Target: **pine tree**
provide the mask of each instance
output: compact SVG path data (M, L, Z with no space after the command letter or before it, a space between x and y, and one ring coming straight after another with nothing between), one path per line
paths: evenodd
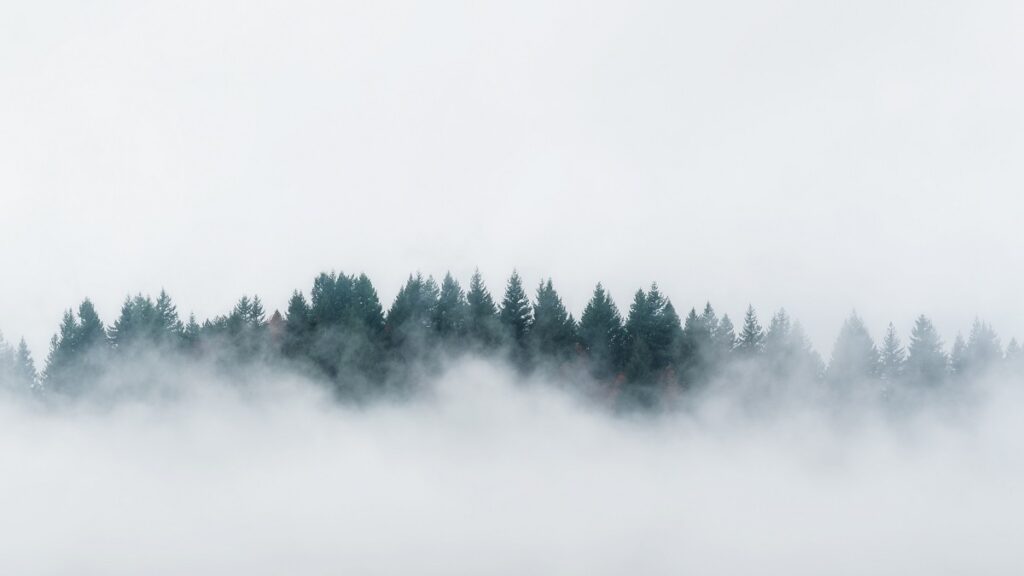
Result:
M727 313L719 322L717 328L714 333L713 340L717 351L716 355L720 363L725 363L733 351L737 344L737 338L733 324Z
M968 363L966 350L967 346L961 334L957 332L951 352L949 360L949 371L951 375L959 377L965 374Z
M904 371L907 381L919 385L937 385L942 383L945 379L947 371L947 357L943 350L942 342L932 322L925 315L920 315L915 321L911 334Z
M156 320L158 324L158 340L161 344L176 345L181 344L184 327L179 318L176 307L165 290L162 289L155 303L155 308Z
M38 377L34 361L24 338L22 338L19 343L15 356L14 376L16 385L25 390L36 388Z
M484 285L480 272L476 270L472 277L469 290L466 297L468 307L467 330L470 338L476 346L487 348L497 345L501 338L501 327L499 322L497 308L491 295Z
M1000 361L1003 355L1001 345L998 337L994 330L987 324L975 318L973 326L966 345L965 354L966 363L965 370L971 377L978 377L983 375Z
M391 347L395 350L405 347L409 349L402 354L408 358L414 349L417 355L424 350L430 342L429 335L433 330L432 322L439 297L439 291L435 281L431 278L425 278L418 273L414 276L410 276L407 282L400 290L386 318L386 329Z
M880 353L880 375L882 379L888 382L892 382L898 380L903 374L906 361L906 352L898 336L894 325L889 323Z
M858 383L878 377L879 367L879 354L863 322L857 314L853 313L843 326L837 339L827 373L828 380L834 384L847 385Z
M304 296L300 291L295 290L289 300L285 318L285 327L282 345L282 350L285 356L291 358L296 358L309 354L313 332L312 312Z
M567 311L561 299L553 287L553 282L549 278L546 282L542 281L537 289L532 326L528 336L531 352L535 358L546 357L557 360L566 360L574 354L577 339L576 324L574 319Z
M505 334L517 351L518 359L522 360L527 344L527 337L533 321L533 315L531 306L520 277L514 270L507 284L505 294L500 307L498 317Z
M745 315L743 327L737 341L735 349L738 354L744 357L752 357L760 354L763 350L763 343L765 334L763 329L758 321L756 313L752 305L749 305Z
M584 310L580 320L578 329L581 345L589 359L592 373L598 378L606 378L621 370L624 362L623 353L625 336L621 316L616 306L601 284L598 283L590 300Z
M450 346L457 345L464 335L466 331L468 308L463 291L458 282L452 277L450 273L446 273L440 288L438 300L433 312L432 325L435 332L442 342Z

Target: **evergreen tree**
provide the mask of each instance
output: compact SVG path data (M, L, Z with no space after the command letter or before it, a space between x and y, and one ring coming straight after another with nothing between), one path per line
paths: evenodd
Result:
M646 294L640 289L636 294L625 325L627 340L627 353L626 376L632 382L642 384L665 378L673 367L678 356L677 347L681 346L682 330L679 318L670 302L662 296L656 284L652 284L651 288Z
M733 323L727 314L722 317L714 334L713 340L717 351L716 356L719 360L719 363L725 363L738 343Z
M177 345L181 343L184 329L178 315L177 309L167 292L162 289L155 303L155 308L156 320L158 324L158 339L161 344Z
M289 300L285 318L285 326L282 347L283 354L289 358L297 358L308 354L314 329L311 310L303 294L296 289Z
M490 293L486 288L478 269L472 276L469 290L466 296L468 309L467 314L467 329L469 337L478 346L485 347L491 347L499 343L501 338L501 326L499 321L497 308Z
M904 371L907 381L920 385L939 385L945 380L947 369L947 358L943 350L942 342L932 322L925 315L920 315L916 320L911 335Z
M966 350L967 346L961 334L957 333L951 352L949 360L949 372L954 376L961 376L965 374L968 363Z
M405 357L420 354L430 342L429 335L433 330L432 322L438 301L439 291L435 281L431 278L425 278L418 273L414 276L410 276L407 282L400 290L386 318L386 329L391 347ZM408 348L403 352L398 349Z
M15 356L14 376L16 385L23 389L34 389L37 385L38 376L33 358L23 337L19 343Z
M625 336L621 316L616 306L601 284L598 283L590 300L584 310L580 320L578 329L581 345L588 357L592 373L598 378L606 378L620 371L624 362L623 353Z
M863 322L857 314L853 313L843 326L837 339L827 373L828 380L833 384L848 385L862 382L877 377L879 369L879 354Z
M758 320L754 308L750 304L745 315L743 327L737 341L735 349L738 354L744 357L752 357L760 354L763 350L765 333Z
M966 345L965 354L966 363L964 371L973 377L982 376L1002 359L1002 349L998 336L989 325L976 319L974 323Z
M364 273L354 280L352 291L354 300L355 318L362 332L369 341L377 342L383 334L385 323L383 309L376 291L368 276Z
M440 340L450 346L459 342L465 334L467 326L468 305L463 291L458 282L452 277L450 273L446 273L441 285L437 303L434 309L432 321L433 328Z
M525 353L527 342L527 337L533 321L533 315L531 306L520 277L514 270L507 284L505 294L500 307L498 317L506 336L513 345L517 359L521 361L525 359Z
M531 351L535 358L546 357L556 360L566 360L574 354L577 340L576 324L574 319L567 311L561 299L553 287L553 282L549 278L546 282L542 281L537 290L532 324L528 337Z
M716 361L715 354L714 338L718 322L716 315L708 302L702 315L698 315L692 307L683 324L681 340L682 344L679 361L684 380L691 384L704 381L708 378Z
M888 382L892 382L898 380L903 374L907 354L898 336L894 325L889 323L880 353L880 375L882 379Z

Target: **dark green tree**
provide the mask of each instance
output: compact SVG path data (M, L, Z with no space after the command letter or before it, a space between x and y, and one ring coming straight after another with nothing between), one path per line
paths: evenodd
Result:
M568 313L561 299L553 287L553 282L549 279L541 282L537 290L535 303L533 307L533 320L528 337L531 353L534 358L545 358L557 361L565 361L575 355L577 340L576 323L572 315Z
M533 313L531 305L523 286L522 280L517 272L514 270L508 281L503 299L498 314L499 321L505 336L512 347L514 360L525 363L527 347L527 337L533 321Z
M743 326L737 340L735 351L742 357L750 358L759 355L763 350L765 333L757 318L754 308L750 304L746 312Z
M580 320L578 329L581 345L589 360L589 364L593 375L602 379L610 377L622 370L624 362L625 335L621 316L616 306L601 284L598 283L590 300L584 310Z

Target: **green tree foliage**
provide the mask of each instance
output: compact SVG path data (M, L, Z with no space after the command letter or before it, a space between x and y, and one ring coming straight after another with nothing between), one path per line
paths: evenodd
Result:
M497 308L491 295L484 284L479 269L472 276L469 290L466 295L467 307L467 334L473 347L485 349L492 348L500 343L502 330Z
M616 306L600 283L595 288L593 295L582 313L578 329L581 345L590 362L592 374L598 378L608 378L622 370L624 362L625 336L622 319Z
M631 382L642 384L674 378L672 373L682 338L682 329L679 318L672 305L660 292L656 283L652 285L649 291L637 290L625 324L626 340L626 376Z
M505 293L499 309L498 316L505 337L512 347L513 358L521 363L525 363L527 358L527 337L533 322L533 312L519 273L514 270L507 283Z
M451 351L457 351L466 336L468 328L468 305L464 292L459 284L450 273L446 273L441 285L431 320L432 327L440 342Z
M558 361L564 361L575 356L577 341L577 329L575 320L567 311L561 299L555 290L552 281L549 279L541 282L537 289L535 303L533 307L533 321L528 335L530 351L534 358L546 358Z

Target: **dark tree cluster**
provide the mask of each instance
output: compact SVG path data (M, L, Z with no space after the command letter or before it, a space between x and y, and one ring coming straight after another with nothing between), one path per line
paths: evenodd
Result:
M183 322L169 294L127 297L116 320L106 326L89 300L65 312L50 347L43 372L38 375L25 341L13 348L0 337L0 383L9 387L72 395L84 391L120 361L154 352L214 360L228 367L278 362L331 384L341 394L361 395L409 388L417 371L436 369L443 359L466 354L501 355L520 370L554 369L586 375L616 398L651 406L668 395L744 381L768 390L792 382L821 384L820 389L844 393L879 392L884 398L903 391L928 389L983 376L995 368L1024 373L1024 354L1015 339L1004 349L991 326L976 320L967 339L958 336L948 355L935 327L924 315L917 318L905 346L891 323L880 345L876 345L860 317L854 314L842 325L827 366L811 346L801 326L781 309L763 326L752 306L748 308L738 329L727 314L719 317L710 303L690 310L683 319L656 284L636 292L624 316L602 285L598 284L578 320L569 312L550 278L542 280L530 295L518 273L512 273L499 299L491 295L478 271L471 277L467 291L449 273L439 282L420 274L410 275L386 311L366 274L320 273L307 294L295 290L284 313L268 314L259 296L242 296L229 313L199 323L193 315Z

